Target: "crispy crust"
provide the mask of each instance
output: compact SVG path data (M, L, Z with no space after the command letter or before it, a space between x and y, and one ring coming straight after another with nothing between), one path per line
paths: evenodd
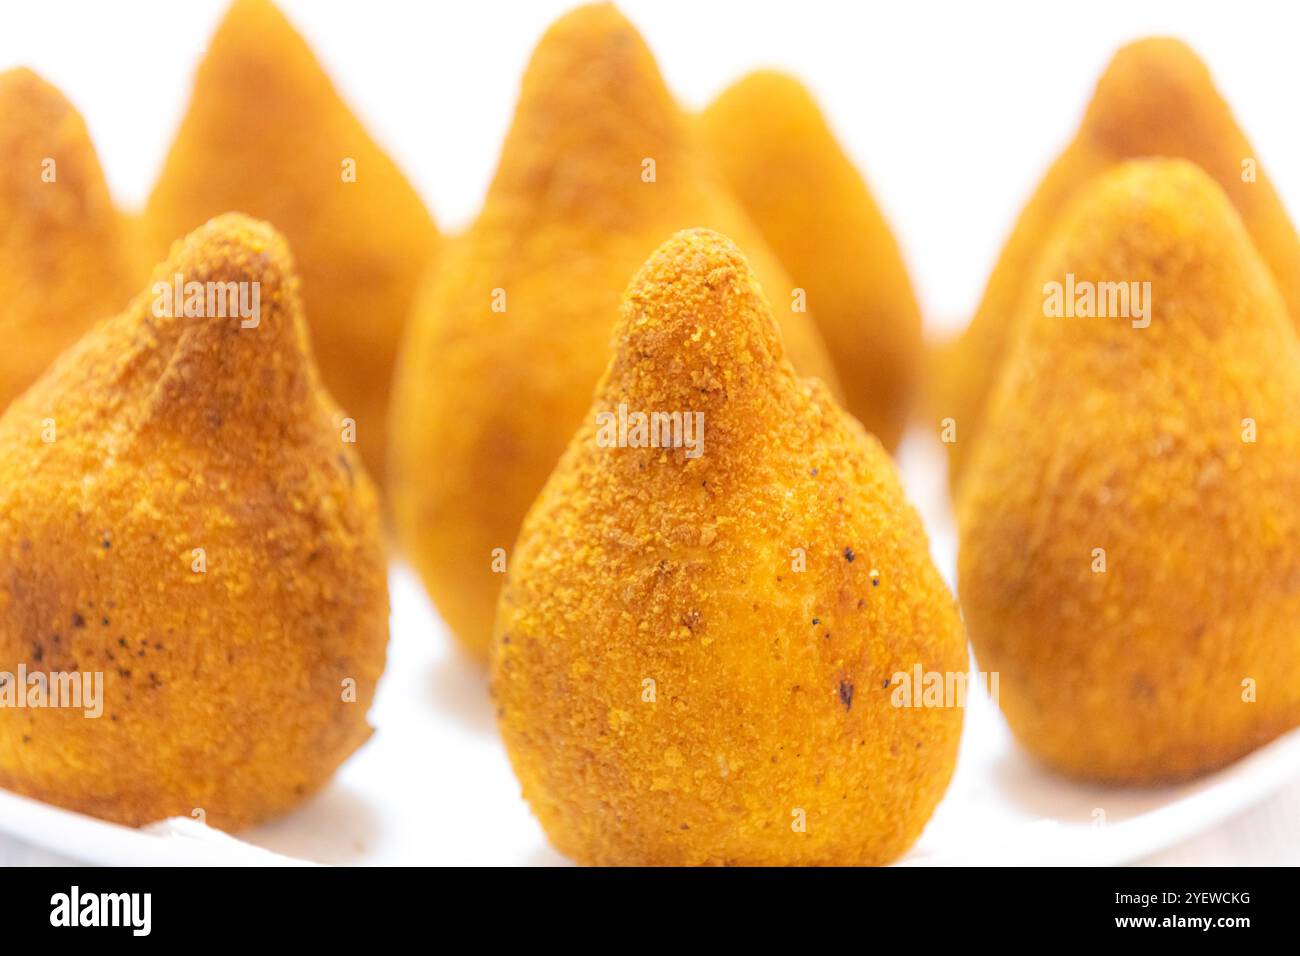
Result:
M90 720L78 709L0 709L0 785L26 795L133 826L202 809L212 825L234 830L286 811L317 789L370 733L365 717L384 660L387 635L386 575L375 490L333 422L338 411L321 387L311 358L292 264L284 241L265 224L232 214L209 222L176 245L155 281L259 282L260 325L242 329L240 318L188 318L157 311L152 287L77 343L0 418L0 670L103 672L103 716ZM355 703L345 702L342 681L355 680Z
M1300 317L1300 240L1261 162L1254 182L1243 182L1242 161L1258 157L1218 92L1204 63L1182 42L1167 38L1148 38L1120 48L1100 81L1076 137L1051 167L1022 212L994 268L978 310L963 336L937 349L929 376L930 412L934 424L949 416L957 421L957 441L948 444L951 483L955 490L984 423L986 401L1013 340L1011 320L1031 269L1070 201L1096 176L1126 159L1154 156L1181 157L1197 163L1219 184L1239 213L1259 253L1272 271L1292 316Z
M919 663L928 671L961 672L967 667L965 637L954 601L931 564L921 523L905 500L887 453L813 381L797 378L749 265L734 244L716 233L696 229L673 236L640 270L625 294L612 361L584 421L525 522L499 607L491 679L504 738L525 795L557 849L580 862L600 864L876 864L894 859L913 842L943 793L953 768L961 724L959 708L895 708L891 679ZM701 412L706 426L703 453L692 459L683 448L601 447L595 416L622 403L634 410ZM807 831L794 828L801 811Z
M481 215L468 232L452 241L415 310L399 364L392 421L391 498L404 549L461 645L476 658L485 659L502 575L494 570L493 549L510 552L523 517L573 433L608 358L611 323L627 280L656 246L682 227L716 227L741 243L772 298L789 303L792 284L735 204L709 176L692 124L673 101L642 38L610 4L580 7L555 23L540 42L524 77L517 111ZM833 383L834 373L809 315L797 314L783 324L787 346L800 370ZM655 182L644 181L645 160L654 160Z
M298 264L314 351L327 387L356 424L357 443L366 467L381 489L385 483L387 413L394 362L418 283L440 243L436 226L414 189L341 99L307 44L268 0L235 0L211 41L196 76L190 104L143 216L157 257L175 240L214 216L234 210L271 222L289 241ZM343 162L355 161L355 181L344 181Z
M897 242L860 174L841 148L808 90L794 77L764 69L747 75L722 93L702 115L711 150L728 183L793 279L806 292L810 310L845 389L847 409L891 451L897 446L907 422L920 360L921 314Z
M1017 318L1018 338L990 404L987 426L959 495L961 599L980 666L1001 671L1001 702L1014 733L1033 754L1071 776L1120 783L1155 783L1187 778L1221 767L1300 722L1300 551L1300 345L1277 286L1223 190L1198 167L1183 160L1144 160L1121 165L1089 186L1071 208L1039 265ZM1134 328L1129 318L1045 317L1042 287L1071 273L1077 283L1151 281L1152 314L1148 328ZM1257 442L1242 440L1248 417L1257 423ZM1246 680L1258 689L1255 703L1243 700Z
M7 344L0 352L0 411L36 380L54 358L99 320L121 309L136 290L125 223L113 207L99 163L82 118L58 91L27 69L0 72L0 277L0 335Z

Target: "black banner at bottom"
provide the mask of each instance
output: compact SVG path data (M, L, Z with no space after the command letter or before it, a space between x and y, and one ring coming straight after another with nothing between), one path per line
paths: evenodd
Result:
M7 942L78 935L77 942L157 940L211 944L242 941L341 944L410 936L435 941L440 933L485 932L493 947L513 936L552 945L573 939L717 940L772 942L770 934L783 930L824 936L808 943L837 949L910 938L930 941L990 938L1085 941L1100 939L1184 942L1196 937L1228 945L1260 929L1270 936L1295 927L1295 870L1270 869L1060 869L694 870L472 869L453 872L416 869L65 869L0 870L0 913Z

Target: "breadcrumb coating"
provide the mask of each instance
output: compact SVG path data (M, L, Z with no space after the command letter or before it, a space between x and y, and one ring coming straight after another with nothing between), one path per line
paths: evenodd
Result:
M691 230L674 235L646 261L625 293L610 363L589 411L524 523L501 600L492 651L492 686L504 739L527 800L559 851L586 864L879 864L897 857L915 840L944 791L954 765L962 720L961 709L894 707L894 676L920 665L927 671L965 672L968 659L960 614L928 556L926 536L880 443L838 407L820 381L797 378L754 273L733 242L711 231ZM622 404L633 410L703 414L703 452L693 458L686 447L602 447L596 417Z
M580 7L554 23L539 43L524 77L517 110L481 215L467 233L451 241L416 307L398 368L392 423L391 486L395 519L405 551L451 630L471 656L485 660L501 581L499 556L511 550L521 521L572 434L608 359L610 325L628 279L655 248L682 227L709 226L732 236L745 249L769 294L788 305L793 285L736 205L712 178L696 130L667 90L649 50L629 22L608 3ZM835 376L810 316L786 310L782 330L795 367L833 383Z
M114 207L84 121L62 94L28 69L0 72L0 335L6 344L0 351L0 411L38 378L56 355L79 338L96 321L121 309L133 294L135 281L124 223Z
M385 475L387 410L396 354L418 282L440 244L437 228L416 192L343 101L304 40L269 0L235 0L213 37L195 78L190 104L144 213L157 256L164 253L174 238L223 213L236 210L268 221L288 239L298 263L314 351L327 386L355 424L355 439L367 468L382 490Z
M233 830L291 809L316 790L371 733L365 718L385 657L388 612L385 563L376 494L351 446L341 443L333 422L338 410L321 386L310 354L294 269L285 243L268 225L237 215L215 218L178 243L153 276L157 283L258 283L259 319L192 317L160 300L156 283L74 345L0 419L0 673L103 672L102 717L89 719L81 709L0 708L0 787L130 826L201 810L208 824Z
M724 91L702 115L711 148L729 185L793 279L802 288L846 395L847 409L892 452L900 440L909 415L921 352L921 315L898 244L858 170L842 150L810 93L796 78L770 69L751 73Z
M1096 179L1074 203L1031 278L1040 287L1071 272L1077 282L1150 281L1150 326L1142 329L1126 318L1048 317L1041 297L1027 297L1017 319L1020 333L990 402L984 436L975 449L959 498L961 600L980 667L1000 672L1001 705L1019 741L1045 763L1073 777L1140 785L1179 780L1217 769L1300 723L1300 550L1300 342L1273 276L1224 190L1192 162L1161 159L1124 163Z
M1096 176L1125 159L1148 157L1181 157L1197 163L1218 183L1238 211L1255 246L1273 274L1292 316L1300 316L1300 240L1270 179L1216 87L1206 66L1185 44L1170 38L1147 38L1120 48L1100 80L1076 137L1054 163L1023 210L993 270L979 307L964 335L939 349L931 370L931 416L935 424L948 417L957 422L957 441L948 444L951 483L956 487L984 421L985 404L1013 337L1010 323L1030 270L1070 200Z

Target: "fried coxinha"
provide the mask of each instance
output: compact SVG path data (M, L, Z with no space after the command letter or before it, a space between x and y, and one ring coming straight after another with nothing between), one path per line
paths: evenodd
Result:
M1237 210L1260 255L1271 270L1293 318L1300 322L1300 240L1260 158L1237 124L1204 63L1184 43L1168 38L1147 38L1119 49L1099 82L1074 139L1051 166L1025 206L996 263L974 317L962 336L936 350L927 391L931 424L946 436L951 484L956 488L983 426L985 404L1014 340L1012 319L1024 295L1041 300L1041 291L1032 285L1030 272L1068 205L1095 177L1125 160L1150 156L1181 157L1197 163L1217 182Z
M467 233L450 242L412 317L395 384L390 490L403 548L460 644L479 660L487 656L495 604L520 523L580 419L608 358L611 323L627 280L656 246L682 227L715 227L739 241L780 311L782 333L796 368L834 384L834 372L810 315L791 311L793 283L711 169L692 120L674 102L645 43L626 19L608 4L581 7L554 23L540 42L524 76L516 113L480 216Z
M962 722L961 702L942 699L917 708L899 688L914 673L964 676L969 661L957 606L930 561L925 532L906 500L887 451L814 380L800 378L785 352L770 308L746 258L730 239L696 229L676 235L654 252L627 287L615 332L614 353L584 418L524 523L499 608L492 651L492 686L503 736L525 796L556 848L579 862L597 864L880 864L897 857L915 840L944 792L953 769ZM670 412L700 416L703 431L679 447L638 440L609 417L623 406L631 415Z
M858 169L841 148L811 93L796 78L774 70L760 70L741 78L721 94L701 116L711 150L732 189L807 299L811 314L825 342L844 390L846 407L891 452L898 445L909 417L921 358L921 315L899 246Z
M0 412L39 377L51 361L99 320L120 310L135 291L128 227L114 207L84 121L63 95L28 69L0 72L0 242L0 334L9 345L0 350Z
M1068 209L1032 277L1038 289L1071 276L1077 290L1122 280L1150 287L1143 315L1050 315L1042 296L1025 302L1014 320L1016 342L990 403L986 426L959 491L959 595L981 667L1000 672L1000 703L1017 738L1041 761L1071 776L1114 783L1152 784L1186 779L1223 766L1300 723L1300 419L1300 343L1277 281L1227 194L1205 171L1185 160L1140 160L1103 173Z
M175 245L149 288L71 347L0 417L0 674L102 675L102 713L89 719L80 707L0 707L0 787L120 823L139 825L178 814L234 830L289 810L315 791L371 733L365 716L385 660L388 603L377 497L352 445L340 440L334 403L322 386L310 350L297 280L285 241L265 223L232 214L210 221ZM240 311L206 309L205 288L239 289ZM181 275L184 300L168 294Z
M215 33L195 77L190 102L141 220L155 255L163 255L175 238L226 211L238 211L270 221L291 243L302 280L302 294L314 349L325 384L342 406L341 427L358 446L366 467L382 490L385 469L387 412L394 362L418 281L440 246L440 234L417 193L341 97L304 39L269 0L234 0Z

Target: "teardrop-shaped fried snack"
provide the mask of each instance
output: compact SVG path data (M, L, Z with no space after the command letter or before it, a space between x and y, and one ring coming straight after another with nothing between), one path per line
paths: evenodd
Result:
M1273 276L1225 192L1202 169L1184 160L1141 160L1121 165L1095 180L1077 199L1032 277L1041 294L1026 299L1018 321L1019 337L991 399L986 424L959 493L961 599L980 666L1000 673L1000 700L1014 734L1035 756L1066 774L1090 780L1143 784L1179 780L1219 768L1300 723L1300 547L1300 342ZM1056 293L1073 288L1069 309Z
M365 716L386 656L387 622L386 572L376 494L351 446L341 441L334 423L337 412L314 367L288 248L271 227L235 214L212 220L176 245L147 290L76 343L0 419L0 678L28 702L0 708L0 787L131 826L200 810L209 824L232 830L286 812L318 789L370 733ZM78 706L32 707L22 672L78 688Z
M736 205L712 178L695 127L673 100L644 41L612 5L581 6L557 21L542 38L524 77L517 110L480 217L466 234L450 242L412 318L395 385L392 431L391 486L395 518L405 550L451 630L473 656L485 659L503 572L521 521L586 409L593 388L608 360L611 323L627 280L654 249L681 227L715 227L742 243L773 298L786 303L783 333L796 366L829 382L835 377L809 314L790 312L792 284Z
M40 376L59 353L78 339L95 321L121 310L135 290L124 222L114 207L84 121L63 95L27 68L0 72L0 336L6 345L0 350L0 412Z
M268 221L289 240L299 267L314 350L326 385L352 421L341 426L358 444L366 466L382 490L386 455L386 415L395 356L418 281L439 244L437 229L418 195L342 100L304 40L269 0L235 0L213 37L196 76L190 104L144 214L158 252L211 217L236 210Z
M921 315L898 244L859 172L843 151L809 91L796 78L770 69L748 74L723 92L702 115L712 151L729 185L797 285L805 289L811 310L845 392L847 409L891 451L897 446L907 422L921 351Z
M492 657L492 684L504 739L528 801L557 849L580 862L602 864L877 864L896 858L917 837L946 788L954 763L963 716L958 706L915 706L899 689L916 672L964 677L968 664L964 632L955 603L930 561L925 534L880 443L838 407L821 382L797 378L754 274L736 246L716 233L694 229L674 236L652 255L626 290L613 357L587 415L524 523L501 600Z
M1293 319L1300 321L1300 239L1254 150L1235 121L1203 62L1185 44L1170 38L1149 38L1122 47L1102 76L1075 139L1056 160L1025 207L992 272L981 304L964 335L937 350L931 372L931 413L936 422L948 417L956 422L956 441L948 443L951 485L955 488L981 431L988 394L1014 338L1012 320L1021 294L1036 294L1028 274L1072 198L1096 176L1125 159L1148 157L1183 157L1196 163L1218 183L1238 212L1261 257L1272 272Z

